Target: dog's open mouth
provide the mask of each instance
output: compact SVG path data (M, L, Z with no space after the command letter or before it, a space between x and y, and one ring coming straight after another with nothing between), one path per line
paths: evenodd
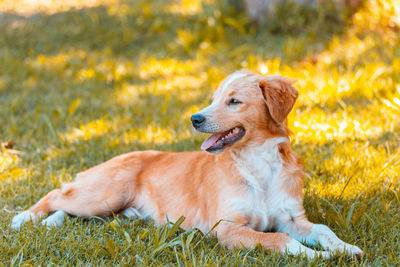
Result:
M239 140L243 137L245 133L245 129L243 127L239 126L231 129L227 131L219 133L216 133L212 135L206 140L205 140L201 146L201 149L210 152L221 150L225 148L227 146L231 145Z

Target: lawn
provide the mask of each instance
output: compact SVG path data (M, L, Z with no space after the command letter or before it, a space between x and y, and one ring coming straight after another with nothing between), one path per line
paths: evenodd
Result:
M328 5L309 10L288 4L278 9L277 18L258 28L221 0L208 5L195 1L183 0L182 4L172 1L119 0L65 1L6 1L0 2L0 152L0 265L137 265L257 265L261 266L308 265L338 265L389 266L400 265L400 38L400 11L395 1L369 0L357 11L336 12ZM311 261L301 257L283 256L259 248L250 251L243 249L228 250L218 245L217 239L199 231L155 226L152 222L132 221L119 217L90 219L68 218L63 228L50 229L27 223L20 232L12 232L8 226L15 214L29 207L50 190L74 179L76 173L124 152L149 149L181 151L198 149L205 136L191 130L190 115L209 104L211 93L226 75L242 67L261 74L279 74L297 79L300 96L289 118L293 147L303 160L306 174L304 190L307 215L312 222L327 224L343 240L361 247L365 255L360 262L337 253L332 259L316 259Z

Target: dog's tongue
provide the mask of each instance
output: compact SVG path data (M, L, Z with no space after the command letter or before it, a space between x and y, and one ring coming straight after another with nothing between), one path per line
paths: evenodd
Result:
M206 150L213 146L222 136L225 133L217 133L212 135L202 143L201 148L202 150Z

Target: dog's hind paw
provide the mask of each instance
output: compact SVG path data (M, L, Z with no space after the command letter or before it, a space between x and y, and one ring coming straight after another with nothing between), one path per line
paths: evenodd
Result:
M67 215L65 211L59 210L54 213L41 222L41 224L46 226L47 228L56 227L62 226L62 225L64 222L65 216Z
M13 218L10 226L12 229L17 231L20 230L21 226L25 223L29 221L35 221L37 216L30 211L28 210L27 210L20 213Z

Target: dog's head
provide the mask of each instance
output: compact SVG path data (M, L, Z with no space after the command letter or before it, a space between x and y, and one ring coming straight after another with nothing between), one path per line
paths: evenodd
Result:
M229 147L231 148L243 146L249 142L258 143L262 143L268 138L280 136L287 136L289 132L287 128L286 118L293 106L298 96L298 92L292 85L293 82L287 78L280 76L269 76L263 77L247 71L238 71L228 76L220 85L214 94L212 104L191 117L193 127L200 132L213 134L202 144L201 148L208 152L221 152Z

